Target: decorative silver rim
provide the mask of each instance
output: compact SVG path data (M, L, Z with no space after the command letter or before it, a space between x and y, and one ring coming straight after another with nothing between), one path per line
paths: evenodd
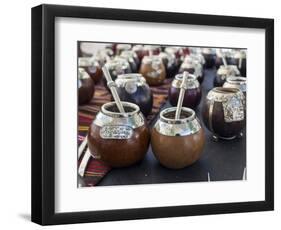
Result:
M144 80L145 82L145 78L141 75L143 74L135 73L129 73L127 74L122 74L117 76L116 83L119 82L123 82L132 81L137 82L141 80Z
M109 110L108 109L114 106L116 106L117 107L115 102L109 102L104 104L101 108L102 113L104 113L106 115L113 117L129 117L134 115L138 113L140 110L138 105L128 102L121 101L123 107L127 107L132 108L135 110L131 112L125 112L125 114L118 112L113 112Z
M156 122L155 127L156 131L161 134L167 136L186 136L194 134L198 132L201 128L201 126L198 120L195 115L195 112L191 109L184 107L183 106L182 110L190 114L187 117L179 119L174 119L165 117L166 114L176 111L176 107L172 107L164 110L160 113L160 119Z
M195 118L195 114L194 110L191 109L186 107L182 107L182 111L186 112L190 114L188 117L179 119L174 119L165 117L168 113L175 112L177 108L175 107L169 107L171 108L164 109L160 114L160 120L167 123L172 124L182 124L191 121Z
M239 77L231 76L227 78L226 81L227 82L231 84L241 85L246 84L246 78L244 77Z
M185 87L185 89L194 89L199 88L200 85L198 81L196 76L192 74L189 74L187 79L187 83ZM174 77L176 78L172 81L172 87L176 88L180 88L182 82L183 74L178 74Z
M103 105L100 112L97 115L93 123L98 126L100 127L109 126L126 126L130 127L134 129L143 126L145 123L145 119L140 110L138 105L131 103L122 101L123 106L132 108L134 110L131 112L127 112L123 114L119 112L113 112L108 109L115 105L115 102L110 102Z
M142 58L142 63L145 64L147 64L160 65L162 62L161 58L158 56L154 55L152 56L144 56L143 60Z
M116 80L115 81L117 87L125 87L126 91L129 93L134 93L137 89L137 87L144 86L146 85L148 88L148 86L145 79L142 75L143 74L133 73L128 73L130 74L126 74L118 75Z
M213 100L219 102L223 102L229 99L235 95L237 94L237 96L243 100L245 99L243 94L241 90L237 88L225 87L214 87L207 95L207 99L209 100Z

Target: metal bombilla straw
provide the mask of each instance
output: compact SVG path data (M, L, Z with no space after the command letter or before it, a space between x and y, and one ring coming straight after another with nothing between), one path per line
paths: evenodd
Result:
M227 67L227 63L223 52L222 51L221 49L220 51L221 55L224 66Z
M184 97L184 94L186 89L187 79L189 75L190 74L186 71L184 71L183 74L182 82L180 88L180 92L179 96L176 110L175 118L177 121L180 117L181 109L182 109L182 105Z
M110 74L108 70L104 65L102 68L102 70L104 75L107 81L107 85L109 88L113 96L115 102L117 106L119 111L121 112L119 113L125 114L125 111L123 106L121 102L118 94L116 90L116 85L114 81L112 79Z
M240 50L239 53L240 54L239 59L238 68L241 69L242 65L242 54Z

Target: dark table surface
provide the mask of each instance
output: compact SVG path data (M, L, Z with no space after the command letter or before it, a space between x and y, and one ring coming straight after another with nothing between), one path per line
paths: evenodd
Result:
M99 182L98 186L119 185L148 184L164 183L187 182L193 182L208 181L208 172L211 181L236 180L241 180L243 175L244 169L246 166L246 140L245 131L243 138L231 140L230 141L220 140L216 142L212 139L212 135L204 125L202 121L201 123L205 131L206 139L205 147L202 156L199 161L190 166L183 169L176 170L168 169L160 165L154 156L150 147L144 159L137 164L127 168L113 169ZM201 102L195 112L201 121L201 108L207 93L213 86L213 81L215 74L215 70L205 70L205 78L202 84L202 97ZM164 107L170 107L169 103L167 102ZM157 117L154 122L159 118Z

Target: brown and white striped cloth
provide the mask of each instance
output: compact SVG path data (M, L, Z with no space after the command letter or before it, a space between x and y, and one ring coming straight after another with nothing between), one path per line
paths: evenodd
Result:
M78 107L78 146L81 144L87 134L89 127L96 115L100 110L101 106L105 103L111 101L111 97L110 93L106 90L104 86L100 84L95 86L95 93L93 98L89 104ZM97 159L90 158L84 176L83 181L85 186L93 186L97 185L100 180L109 172L111 168L102 161ZM161 108L166 102L171 81L170 79L166 79L163 85L155 87L151 87L153 94L153 108L151 113L146 117L147 121L149 125L158 114ZM78 160L78 167L83 156L84 152Z

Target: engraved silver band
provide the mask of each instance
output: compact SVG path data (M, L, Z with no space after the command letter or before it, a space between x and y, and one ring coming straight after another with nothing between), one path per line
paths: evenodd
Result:
M195 112L191 109L184 107L182 108L182 112L185 112L189 114L187 117L179 119L169 118L166 116L170 113L174 114L176 110L176 107L172 107L164 110L160 113L160 118L155 125L155 127L156 131L163 135L170 136L185 136L194 134L198 132L201 128L201 126L198 120L195 115Z
M211 104L210 103L209 112L209 125L211 130L212 128L212 120L210 120L212 116L213 110L213 106L214 102L221 102L223 110L224 116L224 121L228 123L231 122L244 120L245 112L245 99L244 95L240 89L236 88L230 88L216 87L209 92L207 96L207 100L209 100Z
M98 126L100 127L112 125L119 126L123 126L125 125L130 127L134 129L143 126L145 123L145 119L140 110L138 105L132 103L121 101L122 104L126 112L126 108L128 108L132 109L132 111L124 113L116 112L111 111L110 109L116 106L115 102L111 102L104 104L101 108L101 110L97 115L93 123Z

